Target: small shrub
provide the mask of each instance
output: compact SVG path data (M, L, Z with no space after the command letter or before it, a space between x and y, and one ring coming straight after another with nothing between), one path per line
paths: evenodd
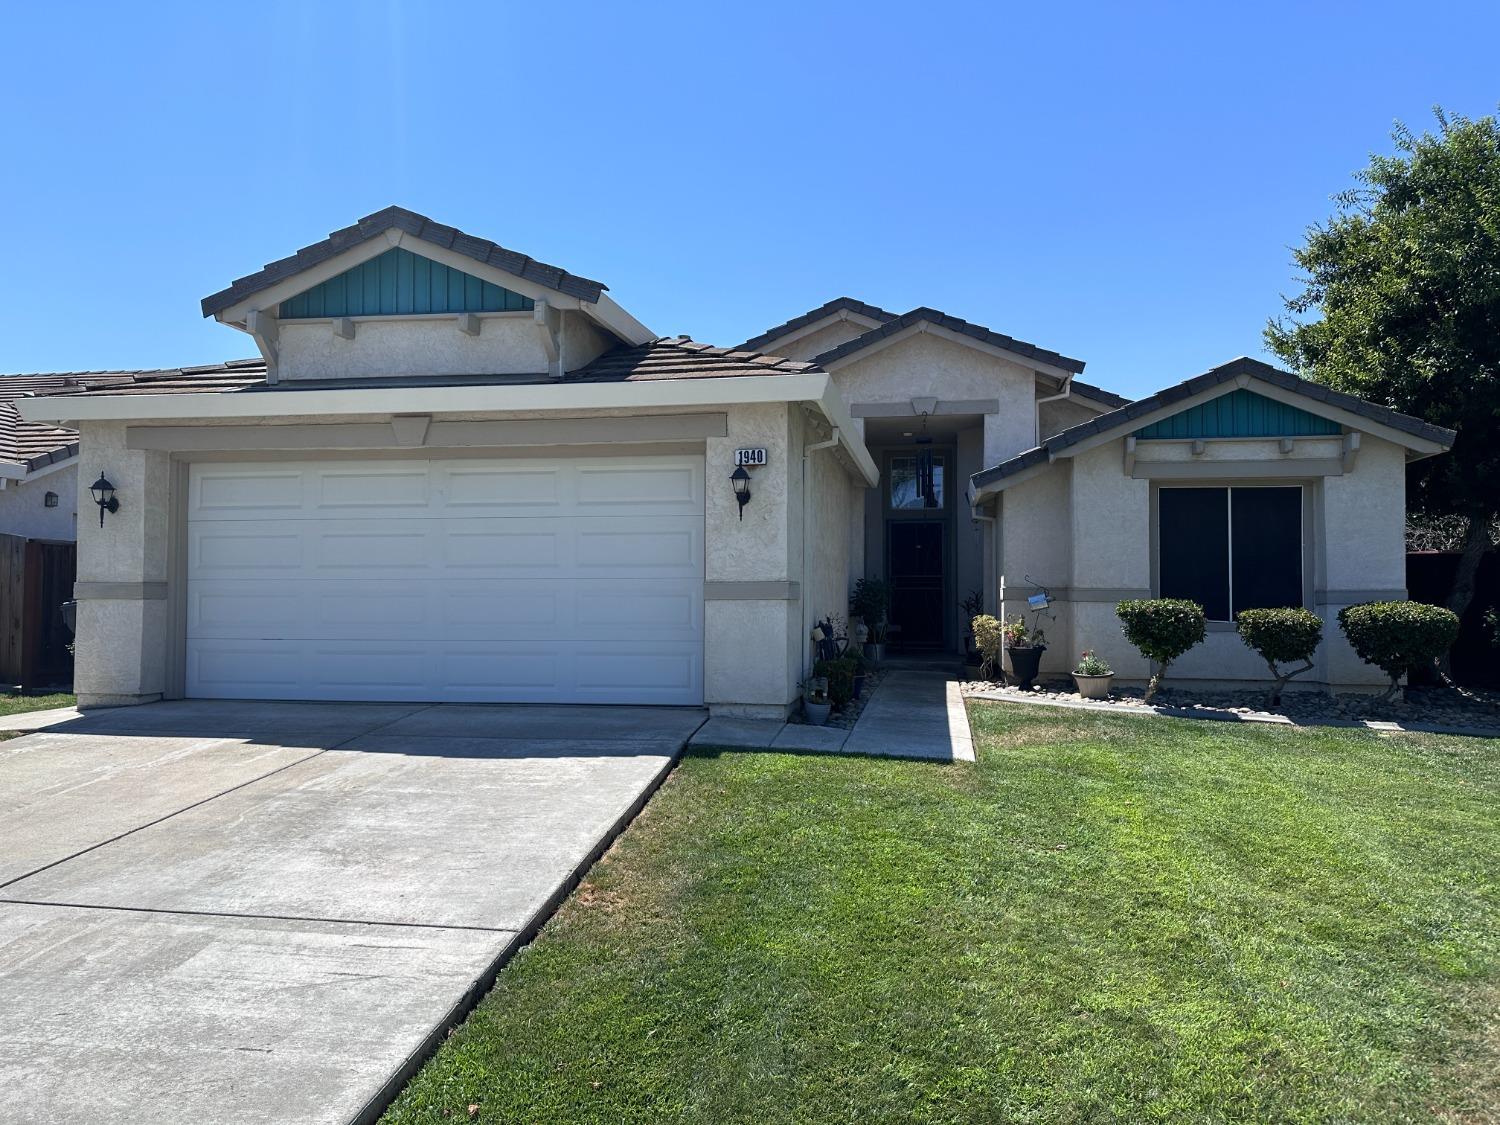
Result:
M1074 671L1075 675L1088 676L1104 676L1113 674L1113 670L1107 661L1097 655L1094 650L1084 650L1080 660Z
M980 676L985 679L993 679L995 671L998 667L1005 638L1004 628L999 620L992 615L982 614L972 618L971 628L975 638L975 644L982 657Z
M1274 683L1268 695L1268 706L1279 705L1284 687L1290 679L1313 668L1313 656L1322 639L1322 618L1306 608L1259 608L1243 610L1237 615L1236 628L1243 642L1268 664ZM1301 666L1287 671L1279 670L1278 665L1301 662Z
M875 577L865 577L857 580L851 594L849 608L851 614L862 619L869 631L870 639L872 643L885 643L891 596L890 589L887 583Z
M831 660L820 660L814 665L813 674L817 677L826 677L828 684L828 695L836 707L843 707L852 700L854 675L857 667L856 663L850 656Z
M1377 602L1345 607L1338 614L1339 624L1358 656L1387 674L1392 682L1381 698L1390 699L1399 689L1399 678L1411 669L1431 664L1450 647L1458 635L1460 619L1451 611L1442 607L1407 601L1403 602Z
M1116 607L1126 639L1150 661L1156 665L1149 680L1143 702L1149 703L1160 686L1171 663L1206 637L1206 622L1203 607L1194 602L1182 599L1134 599L1120 602Z

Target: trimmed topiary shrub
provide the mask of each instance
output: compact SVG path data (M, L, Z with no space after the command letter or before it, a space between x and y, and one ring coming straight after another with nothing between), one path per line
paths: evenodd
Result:
M1279 706L1284 687L1290 679L1313 668L1313 655L1321 641L1323 622L1318 615L1304 608L1258 608L1242 610L1237 616L1236 627L1243 642L1266 662L1274 681L1268 695L1268 706ZM1301 663L1301 666L1283 672L1277 665Z
M1149 703L1158 689L1171 662L1203 640L1206 634L1206 622L1203 607L1193 601L1182 599L1136 599L1119 602L1117 610L1127 640L1156 666L1149 680L1143 702Z
M1452 645L1459 632L1459 619L1452 611L1442 607L1408 601L1404 602L1377 602L1345 607L1338 614L1339 624L1358 656L1387 674L1392 682L1381 698L1391 699L1399 689L1399 678L1413 668L1432 664Z

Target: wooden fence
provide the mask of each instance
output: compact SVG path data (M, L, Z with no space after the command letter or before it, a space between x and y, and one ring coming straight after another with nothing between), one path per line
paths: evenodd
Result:
M0 534L0 685L19 685L24 690L70 687L72 679L72 654L67 649L72 637L62 619L61 604L71 596L76 572L76 544Z

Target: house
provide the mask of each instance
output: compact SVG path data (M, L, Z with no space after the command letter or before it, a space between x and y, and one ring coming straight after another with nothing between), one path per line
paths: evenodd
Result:
M78 436L75 431L42 422L24 422L18 411L16 401L79 385L76 375L0 375L0 534L32 539L69 540L75 539Z
M1103 590L1152 590L1159 483L1149 466L1240 463L1203 483L1266 481L1303 487L1304 600L1400 586L1403 460L1439 451L1452 435L1243 363L1210 388L1200 380L1135 404L1081 381L1082 361L928 308L897 314L843 297L729 349L651 333L596 282L393 206L247 276L203 301L203 313L252 338L261 357L214 368L137 373L115 385L64 388L20 404L25 419L78 429L88 465L112 482L119 509L80 524L77 685L83 705L142 702L164 696L705 704L718 715L782 717L799 697L813 622L844 611L854 578L884 574L893 586L892 641L912 651L951 651L962 643L965 593L1013 610L1028 575L1051 587L1069 648L1081 636L1106 649ZM1177 417L1253 384L1252 393L1290 407L1264 427L1313 427L1306 432L1176 436ZM1342 659L1328 666L1334 683L1379 682ZM1233 654L1204 676L1261 675ZM1365 547L1317 539L1368 528Z

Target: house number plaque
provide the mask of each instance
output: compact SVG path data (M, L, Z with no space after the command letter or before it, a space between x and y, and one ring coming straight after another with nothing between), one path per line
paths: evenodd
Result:
M741 466L752 467L763 466L767 464L767 450L763 447L756 448L744 448L735 450L735 466Z

